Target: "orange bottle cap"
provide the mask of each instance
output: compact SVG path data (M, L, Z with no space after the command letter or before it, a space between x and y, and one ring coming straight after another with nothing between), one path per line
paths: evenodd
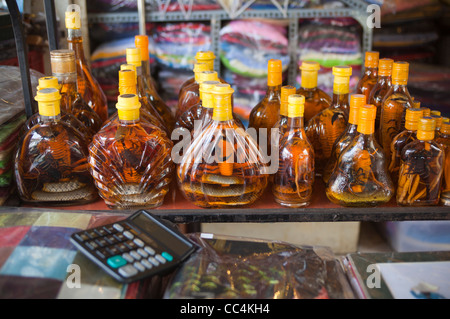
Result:
M421 140L430 140L434 139L434 135L436 126L435 120L433 118L429 117L423 117L419 120L417 134L417 138Z
M399 62L395 62L393 63L392 74L392 82L393 84L402 85L406 85L407 83L409 72L409 64L410 63L401 61Z
M290 85L286 85L281 87L281 94L280 115L284 116L288 116L288 97L291 95L296 94L296 89L295 87Z
M350 110L348 123L352 124L358 125L359 113L359 108L363 106L367 103L365 94L352 94L350 98Z
M146 61L149 60L149 52L148 48L149 44L148 36L146 35L136 35L135 38L135 46L141 50L141 59L142 61Z
M292 118L297 117L303 117L304 113L305 96L297 94L293 94L288 97L288 117Z
M365 67L370 68L376 68L378 67L379 57L379 52L373 51L367 51L365 55Z
M136 75L134 70L128 69L124 69L126 70L119 70L119 93L122 94L136 94L137 87Z
M272 59L268 61L268 86L278 86L282 84L282 64L281 60L273 59Z
M442 122L443 118L439 115L433 114L432 113L429 117L433 118L435 121L435 125L437 130L439 130L442 124Z
M391 76L392 72L393 62L395 62L391 59L387 58L383 58L378 61L378 71L380 76Z
M357 131L363 134L373 134L374 132L374 126L376 115L376 107L373 105L369 105L365 105L360 107L359 110L359 115L358 126Z
M408 108L410 109L406 109L405 120L405 128L409 130L417 130L418 123L419 119L423 117L423 110L420 108Z

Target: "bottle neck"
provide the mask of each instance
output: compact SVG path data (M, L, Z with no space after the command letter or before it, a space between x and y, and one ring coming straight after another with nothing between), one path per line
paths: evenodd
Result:
M378 68L373 68L367 67L365 70L365 75L366 75L373 78L377 78L378 76Z
M61 118L61 114L60 113L54 116L45 116L40 114L39 116L42 123L58 122Z
M61 93L70 94L76 94L78 90L77 85L77 74L75 73L65 73L59 74L53 73L52 75L56 77L61 85Z
M73 50L75 53L76 59L81 61L82 63L86 63L85 58L84 52L83 41L82 33L81 29L67 29L67 33L68 49Z
M348 111L349 107L348 102L348 93L333 93L331 107L337 109L335 108L339 108L345 111Z
M274 100L281 100L281 83L280 85L272 86L268 86L267 89L266 93L266 97L269 101Z
M304 127L304 118L302 117L287 117L287 126L292 129L300 129Z
M140 121L139 115L138 115L134 115L134 119L124 119L125 116L119 112L118 120L121 126L129 126L138 124ZM137 110L137 113L139 114L139 110Z

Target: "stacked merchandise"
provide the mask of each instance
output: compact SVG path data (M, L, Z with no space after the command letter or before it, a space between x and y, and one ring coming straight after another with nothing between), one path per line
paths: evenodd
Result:
M234 111L246 125L251 109L264 97L267 86L267 61L271 59L277 59L282 61L283 71L286 71L290 62L290 58L288 52L288 45L287 32L286 27L274 24L268 21L252 20L235 20L226 25L220 32L220 58L226 69L224 72L224 78L235 89L234 98Z
M303 61L315 61L319 63L321 67L319 72L318 83L320 88L330 95L332 94L333 76L331 71L333 66L344 65L352 67L352 76L350 79L350 87L354 88L359 80L363 58L361 50L361 37L359 24L354 20L350 18L328 18L324 19L317 19L300 22L298 44L299 42L298 61L299 67ZM302 82L299 74L297 86Z

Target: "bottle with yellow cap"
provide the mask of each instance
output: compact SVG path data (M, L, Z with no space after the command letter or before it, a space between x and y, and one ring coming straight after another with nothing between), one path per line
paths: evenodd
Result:
M219 81L218 75L216 71L208 71L206 63L196 63L194 68L195 76L195 82L185 87L180 93L175 117L178 119L178 117L190 108L196 104L200 103L200 84L205 81Z
M23 201L34 205L57 206L77 205L91 202L97 199L98 195L91 177L87 160L88 154L88 145L85 138L80 132L61 120L60 106L61 96L59 90L55 88L43 88L38 91L35 98L38 103L38 110L40 118L39 122L28 131L23 138L17 150L15 162L15 174L19 196Z
M381 204L389 202L394 193L394 189L393 184L387 170L385 154L376 141L374 137L374 125L376 114L376 107L372 105L365 105L359 108L358 134L346 148L342 152L339 157L336 167L329 179L326 190L327 197L334 203L342 206L353 207L362 207L377 206Z
M318 62L312 61L303 61L300 68L301 72L301 87L297 90L296 94L299 94L305 96L305 105L304 122L307 123L314 116L331 105L332 100L330 96L317 86L318 72L320 70L320 66Z
M419 120L417 131L417 140L406 145L402 150L397 192L397 204L403 206L420 206L437 205L439 201L444 168L444 152L438 144L434 141L435 131L435 121L430 117L424 117Z
M413 141L417 140L417 129L419 121L423 116L423 110L420 108L411 108L406 110L405 123L405 128L402 132L395 136L391 144L391 160L388 169L392 179L395 186L397 186L401 161L401 156L403 148L408 144Z
M61 110L60 115L60 120L66 123L72 127L80 132L80 134L84 136L88 145L91 141L93 136L96 132L92 131L71 113ZM54 88L60 90L61 86L58 82L58 78L51 76L46 76L38 79L39 84L36 91L47 88ZM19 140L21 140L25 133L32 128L36 124L40 123L41 118L38 111L27 119L20 131L19 136Z
M401 61L399 62L394 62L392 69L392 86L384 98L382 103L380 117L379 140L382 147L385 152L389 164L391 157L390 147L393 139L397 134L404 130L404 126L406 109L413 107L413 101L408 91L407 86L409 67L409 63Z
M135 94L120 94L116 106L118 113L118 122L105 127L95 135L93 140L89 147L89 164L94 181L100 195L111 209L130 209L158 207L162 204L165 196L168 192L174 166L171 156L173 144L166 134L162 134L162 130L151 124L146 123L140 120L140 106L139 97Z
M442 115L441 117L441 112L437 110L430 110L430 114L429 116L433 118L435 121L436 126L435 131L435 139L439 138L440 136L440 130L442 125L443 119Z
M280 141L278 170L274 176L272 188L272 192L276 202L284 206L293 207L304 207L310 204L315 176L314 171L314 151L306 136L303 119L305 103L305 98L303 95L293 94L288 97L288 121L287 125L288 129L284 133Z
M84 99L78 90L77 71L75 53L73 50L67 50L52 50L50 53L50 58L52 74L57 79L60 86L61 98L61 109L65 112L71 113L85 125L89 129L92 137L101 128L103 121L100 117L88 104Z
M256 201L263 193L267 185L267 161L262 155L254 138L236 124L233 118L231 101L234 90L227 84L217 84L212 91L214 98L213 120L200 134L196 134L192 142L181 157L177 171L178 184L184 197L199 207L224 208L240 207L250 205Z
M156 116L158 114L162 119L166 126L169 131L172 131L175 121L174 117L170 109L159 96L157 92L153 89L145 79L143 73L142 60L141 49L137 47L132 48L126 48L126 60L127 64L123 67L130 68L126 65L134 65L137 79L137 88L139 97L141 98L145 97L152 106L150 112Z
M168 134L170 133L161 117L159 117L157 112L155 115L148 110L152 108L148 101L145 97L138 97L142 107L139 108L140 116L140 120L149 124L151 124L161 129L163 134ZM137 94L136 75L134 70L125 68L123 70L119 70L119 95L128 94ZM118 116L118 112L116 112L105 122L102 128L106 126L111 125L119 121Z
M316 172L316 175L322 175L326 164L330 158L333 145L345 130L348 124L349 108L349 83L352 72L352 68L348 66L335 66L333 69L334 81L332 102L330 106L313 117L306 125L306 132L308 139L314 147Z
M370 94L372 90L375 86L377 82L378 76L379 52L375 51L367 51L365 54L365 61L364 65L365 69L363 75L356 85L356 94L362 94L366 95L366 100L369 101L370 99Z
M329 182L328 181L337 164L339 157L342 152L352 141L358 133L357 129L359 116L359 108L366 105L366 96L362 94L352 94L350 98L350 113L347 127L343 134L339 138L334 144L332 150L331 155L329 160L326 164L322 178L325 184Z
M435 141L441 148L444 152L443 176L443 178L441 190L440 201L443 205L450 206L450 122L449 118L444 117L440 131L440 135Z
M102 121L106 121L108 117L108 109L107 98L97 80L93 75L90 67L85 57L83 43L83 39L81 27L81 11L79 5L73 4L67 7L65 14L65 24L67 31L67 35L68 49L75 51L76 64L77 82L79 92L88 105L98 114Z
M288 122L288 103L289 105L288 98L291 94L292 95L296 94L296 89L295 87L290 85L286 85L281 87L281 93L280 112L279 119L275 124L273 128L275 128L279 129L279 140L287 130L288 128L287 124Z
M268 61L267 89L264 97L251 111L249 117L249 128L253 128L256 130L257 142L260 143L266 143L267 150L270 152L271 130L277 122L280 115L281 97L282 75L282 64L281 60L272 59ZM266 138L265 140L260 137L260 129L265 129Z

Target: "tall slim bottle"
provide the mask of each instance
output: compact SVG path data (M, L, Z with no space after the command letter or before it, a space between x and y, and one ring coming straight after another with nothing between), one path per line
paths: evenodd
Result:
M304 122L307 123L314 116L331 105L332 98L317 86L318 74L320 67L319 63L314 61L303 61L300 68L301 72L301 87L297 90L296 94L305 96L305 103Z
M392 79L392 86L386 95L382 103L380 118L380 142L382 147L385 152L389 164L391 157L391 153L390 148L393 138L404 129L404 126L406 109L413 107L413 101L408 91L407 86L409 67L409 63L400 61L400 62L393 62Z
M441 128L440 133L440 137L436 139L436 141L444 152L445 161L443 165L443 178L440 199L440 201L443 205L450 206L450 122L444 121Z
M98 114L102 121L105 121L108 117L108 108L107 99L102 89L97 81L93 76L90 67L87 62L84 54L83 41L81 26L80 7L77 5L69 5L65 13L65 23L67 30L68 49L75 51L76 63L77 83L79 92L88 105Z
M370 94L377 82L378 74L379 52L373 51L367 51L365 54L365 65L364 63L365 69L364 74L357 84L356 89L356 94L362 94L366 95L366 100L369 101L370 99Z
M306 132L308 139L314 147L316 175L322 175L324 169L331 156L332 148L335 142L345 130L348 124L349 108L349 83L352 72L352 68L348 66L334 66L333 71L334 78L332 104L329 107L316 115L307 123Z

